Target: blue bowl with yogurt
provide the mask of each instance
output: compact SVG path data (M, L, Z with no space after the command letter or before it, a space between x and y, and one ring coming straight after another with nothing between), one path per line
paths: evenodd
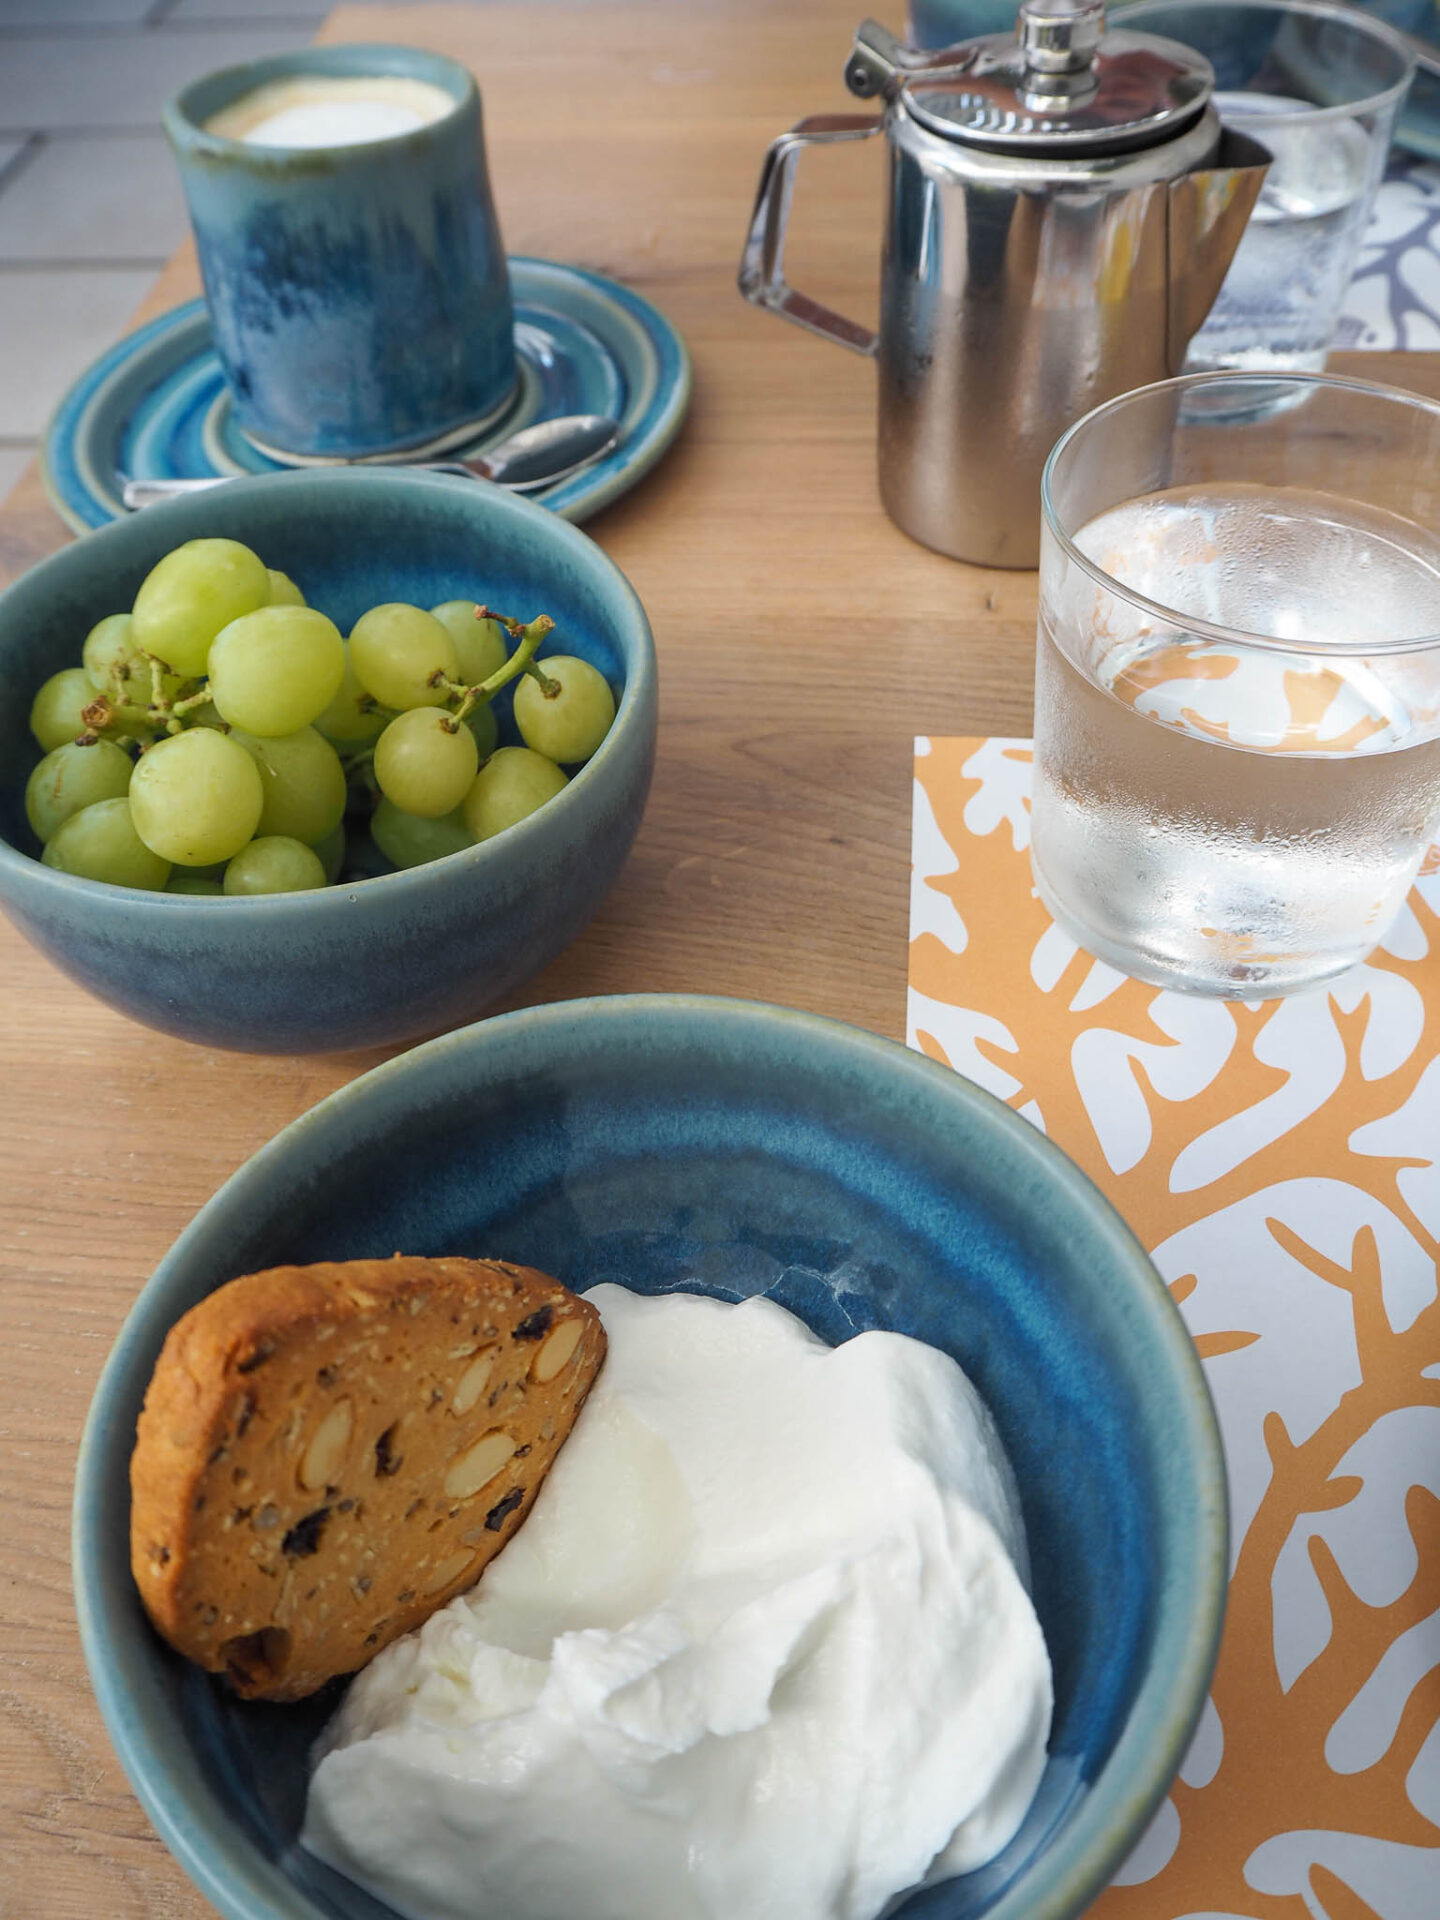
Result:
M244 1704L174 1654L151 1632L130 1577L128 1465L140 1403L167 1330L186 1309L235 1275L279 1263L407 1253L488 1254L545 1269L579 1290L611 1280L644 1294L693 1291L728 1300L768 1296L834 1346L874 1327L909 1334L958 1359L988 1405L1016 1477L1032 1567L1032 1594L1054 1672L1055 1712L1040 1790L1013 1841L985 1868L914 1893L893 1911L917 1920L1068 1920L1086 1908L1138 1838L1176 1773L1205 1697L1222 1623L1227 1548L1225 1467L1196 1352L1163 1285L1125 1225L1073 1164L1022 1119L950 1070L870 1034L788 1009L684 996L635 996L529 1008L450 1034L361 1077L278 1135L201 1210L144 1289L104 1370L82 1444L75 1493L73 1563L81 1635L97 1697L118 1754L151 1820L203 1893L228 1920L385 1920L392 1912L299 1847L311 1746L338 1704L339 1686L296 1706Z

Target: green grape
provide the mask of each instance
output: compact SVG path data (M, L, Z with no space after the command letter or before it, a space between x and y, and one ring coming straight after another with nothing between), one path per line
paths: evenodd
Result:
M308 604L303 593L291 578L282 571L275 569L267 569L270 586L270 604L275 605L287 605L304 606Z
M32 772L25 788L25 811L31 828L42 843L48 842L63 823L77 812L102 801L123 796L128 790L133 768L128 755L115 743L103 739L83 744L71 741L51 750Z
M555 763L529 748L506 747L498 749L479 771L463 803L463 818L475 841L487 840L523 819L561 791L567 783L567 777Z
M82 649L82 664L93 687L99 692L110 692L116 672L126 681L138 655L138 649L132 637L132 616L121 613L107 616L96 623L87 636ZM148 671L145 682L145 699L149 698Z
M338 879L344 864L347 848L346 837L343 824L337 824L330 832L313 842L313 849L321 862L327 884L334 884Z
M236 541L212 538L189 541L167 555L148 573L134 602L132 634L138 646L158 657L177 673L189 677L204 673L211 643L222 629L243 615L269 604L270 576L258 556Z
M441 706L448 697L443 688L429 684L436 673L454 682L459 679L459 661L451 635L432 615L405 603L389 603L369 610L356 624L350 636L350 661L361 686L383 706L399 710Z
M464 799L476 777L479 761L476 739L469 728L433 708L415 708L397 715L381 736L374 749L374 775L383 795L404 811L427 818L438 818L453 811Z
M100 620L83 643L82 662L92 685L112 702L112 729L130 737L146 737L155 726L150 709L156 691L151 665L134 640L132 616L118 613ZM163 670L160 675L160 692L164 698L173 700L185 684L180 676Z
M424 864L471 846L474 842L459 809L438 818L425 818L406 813L382 796L371 822L371 834L382 853L398 867L408 868Z
M476 685L488 678L504 665L509 656L508 635L494 618L476 619L477 603L465 600L451 600L431 609L432 616L446 628L454 644L459 664L459 678L469 685Z
M336 746L351 749L374 743L392 716L388 711L377 707L356 676L351 662L348 641L345 645L345 667L339 690L326 708L314 722L316 729Z
M485 760L495 749L498 743L498 722L492 706L488 701L473 707L464 721L475 737L480 761Z
M229 736L249 753L261 776L264 800L256 832L262 836L287 836L313 846L340 825L346 802L345 774L336 751L313 727L304 727L289 735L261 738L238 730Z
M317 610L296 606L267 606L232 621L217 635L211 647L208 666L212 700L225 721L248 732L267 737L286 736L311 723L325 711L341 686L346 666L344 645L334 624Z
M170 863L147 846L137 834L129 801L122 796L98 802L74 814L60 826L45 847L42 856L44 863L65 873L122 886L154 891L164 891L170 874Z
M550 683L558 685L558 693L547 693L533 676L525 673L517 683L514 698L514 720L526 744L554 761L569 764L587 761L601 745L615 717L615 702L608 683L594 667L579 657L556 655L537 663Z
M162 739L144 752L132 776L129 800L136 829L144 843L164 859L188 866L203 866L231 858L251 838L260 820L264 798L261 776L249 752L231 736L201 727Z
M61 670L47 679L36 694L30 711L29 722L32 734L46 753L87 731L82 711L96 699L96 692L83 668L75 667Z
M172 894L218 897L223 895L224 891L221 879L213 873L185 867L175 867L172 871L165 891Z
M252 840L231 859L225 869L223 890L226 895L264 895L321 888L326 884L324 867L315 850L288 836L267 836Z

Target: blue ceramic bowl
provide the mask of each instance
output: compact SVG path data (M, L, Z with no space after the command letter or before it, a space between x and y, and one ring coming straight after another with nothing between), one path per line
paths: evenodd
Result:
M580 1289L608 1279L651 1293L686 1288L729 1298L768 1292L834 1343L871 1326L901 1330L952 1352L986 1396L1017 1474L1057 1696L1051 1754L1034 1809L1006 1853L981 1872L913 1896L899 1911L913 1920L1067 1920L1085 1908L1143 1829L1181 1761L1209 1681L1222 1614L1226 1559L1226 1486L1217 1430L1195 1351L1159 1278L1122 1222L1073 1165L1022 1119L951 1071L875 1036L797 1012L722 999L641 996L559 1004L512 1013L433 1042L363 1076L282 1132L202 1209L140 1295L99 1383L78 1461L72 1558L82 1639L99 1703L120 1758L149 1815L190 1876L228 1920L383 1920L385 1909L297 1848L309 1745L335 1704L335 1691L300 1706L243 1705L171 1653L149 1630L129 1574L127 1464L144 1390L168 1327L197 1300L236 1274L278 1262L409 1252L491 1254L541 1266Z
M397 1043L471 1018L551 960L587 923L619 872L637 831L652 772L657 709L655 652L645 614L628 582L592 540L552 514L488 484L391 469L339 469L259 476L149 509L91 534L34 568L0 598L0 908L49 958L84 986L132 1017L186 1039L234 1049L296 1053ZM603 671L618 695L617 719L600 750L556 799L503 835L426 866L307 893L237 900L145 893L77 879L42 866L23 811L24 780L40 755L26 724L33 692L56 669L77 664L87 629L103 615L127 608L150 567L182 541L211 534L239 539L292 578L345 631L372 604L401 600L427 606L470 595L527 618L549 611L558 624L548 650L580 653ZM502 736L516 739L502 695Z

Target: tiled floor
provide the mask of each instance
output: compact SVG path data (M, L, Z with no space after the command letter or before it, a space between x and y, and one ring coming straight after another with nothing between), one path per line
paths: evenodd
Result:
M284 0L284 9L241 0L0 0L0 499L7 493L29 460L54 404L83 367L124 329L158 269L184 236L184 207L158 120L163 102L187 79L211 68L304 44L326 11L324 0Z
M89 362L121 333L159 268L185 235L185 211L159 120L163 102L185 82L206 70L306 44L327 12L329 0L0 0L0 500L10 490L32 454L55 402Z

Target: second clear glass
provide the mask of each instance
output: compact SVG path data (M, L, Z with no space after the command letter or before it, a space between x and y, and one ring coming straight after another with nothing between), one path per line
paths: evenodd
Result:
M1213 309L1189 348L1185 370L1322 371L1355 266L1400 107L1414 71L1413 59L1399 37L1380 21L1325 0L1140 0L1110 12L1111 25L1181 40L1209 60L1216 72L1215 103L1225 124L1256 139L1273 153L1272 167Z

